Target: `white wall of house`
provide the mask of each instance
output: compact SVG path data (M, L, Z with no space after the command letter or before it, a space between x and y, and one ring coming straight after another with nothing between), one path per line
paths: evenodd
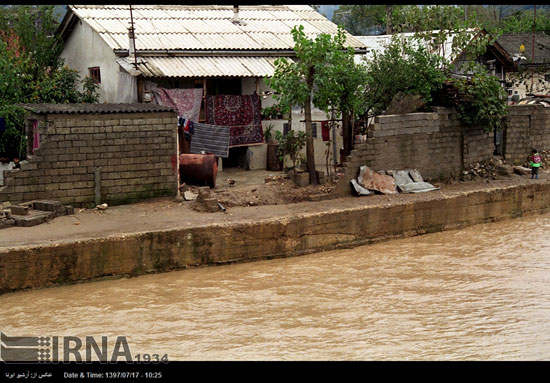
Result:
M117 95L119 64L115 62L116 57L114 53L97 33L88 25L78 20L73 31L68 37L61 55L64 59L69 68L79 71L81 79L89 75L89 67L100 67L101 81L99 89L100 97L100 102L117 102Z
M545 73L539 70L526 69L518 72L507 73L507 81L512 82L512 95L519 94L520 99L524 98L528 93L541 94L550 94L550 82L545 80L545 75L550 75L550 70Z
M326 163L326 158L327 142L322 140L322 133L321 122L328 119L326 113L317 108L312 108L312 120L317 123L317 136L314 140L314 150L316 167L318 171L325 171ZM260 145L253 145L249 147L253 154L251 160L250 169L266 169L266 152L267 154L266 144ZM294 109L292 113L292 130L305 131L304 115L302 110L298 109ZM251 94L256 90L256 80L253 78L245 78L242 82L242 93L246 95ZM265 130L270 124L273 125L273 129L283 132L284 125L289 120L263 120L262 125ZM343 147L342 132L340 124L336 127L336 146L337 150L336 157L339 163L339 149ZM272 106L278 102L270 95L265 98L261 98L262 109L263 108ZM260 79L258 83L258 93L261 94L267 91L271 91L263 79ZM329 165L333 165L333 146L331 141L329 146L330 153L329 158ZM304 148L302 153L304 157L306 152ZM333 135L331 130L330 139L332 140Z

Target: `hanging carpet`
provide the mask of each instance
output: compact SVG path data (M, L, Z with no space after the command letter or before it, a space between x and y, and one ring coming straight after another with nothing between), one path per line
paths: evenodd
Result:
M199 121L200 112L202 100L203 90L202 88L179 89L170 89L159 87L157 87L154 92L158 104L171 107L177 111L178 115L187 119L194 121Z
M261 114L260 97L256 94L252 95L208 95L206 99L205 111L206 113L206 122L209 124L225 126L231 127L230 132L230 147L243 146L254 144L260 144L264 142L261 120Z

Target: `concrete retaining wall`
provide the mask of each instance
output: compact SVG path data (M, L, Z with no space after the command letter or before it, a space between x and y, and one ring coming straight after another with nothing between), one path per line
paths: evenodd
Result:
M26 248L0 249L0 293L21 289L41 287L70 283L106 276L123 276L178 269L202 265L227 263L298 255L343 247L350 247L390 239L416 235L550 211L550 184L525 185L492 190L467 193L452 197L443 197L428 201L356 208L332 212L325 212L239 224L224 224L146 233Z

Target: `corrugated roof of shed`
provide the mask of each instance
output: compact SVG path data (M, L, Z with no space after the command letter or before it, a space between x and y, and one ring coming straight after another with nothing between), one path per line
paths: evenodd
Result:
M85 103L59 104L48 104L42 103L34 104L25 103L19 105L29 111L39 114L98 114L121 113L136 113L159 112L174 112L173 108L156 104L140 103L123 104L117 103L89 104Z

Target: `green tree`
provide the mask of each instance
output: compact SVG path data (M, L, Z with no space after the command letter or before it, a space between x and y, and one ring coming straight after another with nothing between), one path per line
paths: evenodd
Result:
M429 53L422 44L414 43L414 39L406 39L401 41L396 34L383 52L373 52L373 58L366 63L367 70L365 94L366 110L367 117L379 115L385 111L396 94L400 93L421 95L427 105L431 104L431 94L441 88L446 77L441 68L444 60L441 56Z
M302 107L304 111L306 130L306 148L307 166L310 178L310 184L314 185L318 184L315 162L312 132L311 111L314 90L317 85L319 71L323 70L329 52L341 45L333 41L329 34L320 34L314 40L307 38L304 32L304 27L300 25L291 29L295 45L294 50L297 58L296 62L289 61L284 58L275 59L276 68L273 77L266 78L266 82L275 92L275 98L286 111L291 110L293 106L298 105Z
M450 80L451 84L458 90L458 99L455 106L458 111L460 120L470 126L478 126L489 132L495 129L502 129L507 113L507 94L499 82L497 78L488 74L485 68L478 68L472 77L459 79L454 78Z
M354 58L355 54L353 48L344 49L345 36L343 28L339 28L337 36L333 40L335 45L327 54L324 66L319 67L315 94L313 99L313 103L328 114L342 115L342 122L344 149L344 153L346 156L350 154L353 142L352 139L353 136L351 123L352 115L357 114L362 114L365 110L365 85L367 77L366 67L364 65L356 64Z
M388 24L394 27L402 23L402 15L400 11L403 5L369 5L349 4L347 5L342 5L333 13L332 21L337 24L340 25L352 35L364 35L386 33Z
M98 101L98 84L88 78L81 80L77 72L64 66L60 54L62 46L55 36L57 25L54 12L54 6L17 6L6 8L0 8L0 115L6 118L7 131L0 137L0 148L13 156L17 155L24 159L25 154L24 133L24 110L17 104L24 103L74 103Z

